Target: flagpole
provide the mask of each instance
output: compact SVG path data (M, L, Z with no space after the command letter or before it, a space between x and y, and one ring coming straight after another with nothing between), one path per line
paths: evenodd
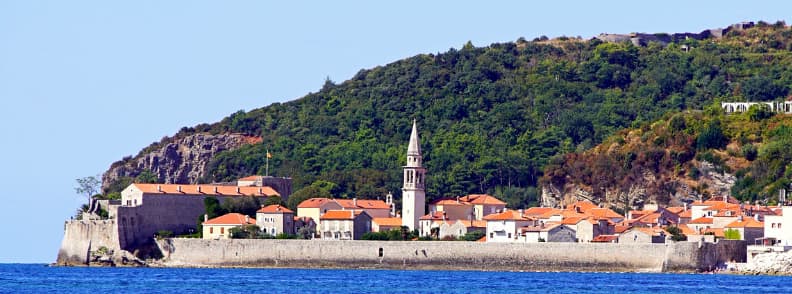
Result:
M269 164L269 160L270 154L268 148L267 151L265 158L266 156L266 167L265 176L268 176Z

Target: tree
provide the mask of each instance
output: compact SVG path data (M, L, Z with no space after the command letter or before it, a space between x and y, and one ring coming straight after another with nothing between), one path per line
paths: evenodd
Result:
M96 176L90 176L76 179L78 186L74 188L76 193L86 195L86 199L90 202L91 197L95 195L99 192L99 188L101 183L98 179L98 175Z
M728 229L724 230L724 238L728 240L741 240L741 235L739 231L735 229Z
M676 241L683 241L687 240L687 236L682 233L681 229L680 229L676 226L670 226L665 230L671 234L671 240Z
M159 179L154 173L147 169L145 169L135 178L134 182L137 183L160 183Z

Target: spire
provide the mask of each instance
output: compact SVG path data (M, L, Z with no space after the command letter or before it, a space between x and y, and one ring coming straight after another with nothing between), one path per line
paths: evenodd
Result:
M421 154L420 146L417 129L417 124L415 119L414 119L412 127L412 131L410 137L408 148L407 155L415 155L420 156Z

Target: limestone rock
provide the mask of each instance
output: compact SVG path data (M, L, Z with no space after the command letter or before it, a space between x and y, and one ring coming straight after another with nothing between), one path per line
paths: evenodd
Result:
M107 189L109 185L123 177L135 177L145 170L149 170L164 183L173 183L194 184L203 177L207 163L219 152L235 149L247 144L260 142L260 138L252 137L239 134L223 134L215 135L200 133L173 140L148 153L141 154L134 158L124 160L114 163L108 171L102 175L103 190Z
M762 253L755 256L752 262L747 264L741 269L743 273L750 274L759 274L782 275L792 275L792 251L784 253Z

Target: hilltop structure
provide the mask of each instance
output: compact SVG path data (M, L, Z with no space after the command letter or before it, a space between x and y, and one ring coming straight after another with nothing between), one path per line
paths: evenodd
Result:
M419 218L425 214L425 177L426 169L422 167L422 156L417 129L417 124L414 119L408 146L407 155L407 163L403 168L402 209L402 225L408 227L411 231L419 228Z

